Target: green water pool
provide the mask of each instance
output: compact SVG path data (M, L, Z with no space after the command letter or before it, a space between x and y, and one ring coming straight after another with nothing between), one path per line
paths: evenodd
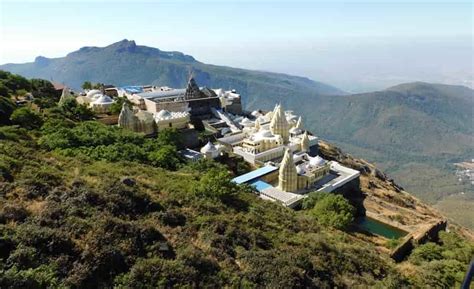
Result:
M369 232L373 234L379 235L389 239L397 239L406 235L407 235L407 232L401 230L384 223L378 221L370 218L368 217L364 217L359 219L358 225L364 230Z

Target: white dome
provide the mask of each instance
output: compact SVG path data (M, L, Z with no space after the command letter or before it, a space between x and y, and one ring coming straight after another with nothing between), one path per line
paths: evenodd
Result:
M113 103L113 99L106 95L101 95L103 94L97 95L97 94L93 96L98 96L97 99L92 103L97 104L106 104Z
M270 130L263 129L261 130L255 134L256 136L264 138L265 137L272 137L274 136L271 132Z
M247 118L246 117L240 122L243 124L248 124L252 122Z
M261 113L255 110L256 111L254 111L250 114L255 117L257 117L261 115Z
M301 166L297 166L296 169L297 174L304 174L305 172L304 168Z
M86 95L86 97L91 98L95 97L94 96L94 95L101 94L101 91L99 90L94 89L89 91L88 91Z
M169 111L165 110L162 110L158 112L156 116L159 119L168 119L172 117L172 115Z
M217 148L209 141L205 146L201 148L201 153L212 153L217 151Z
M327 162L322 158L320 156L316 156L316 157L310 159L310 162L309 162L311 166L316 166L314 167L322 166Z
M267 122L267 119L263 116L260 115L257 119L258 120L255 120L260 122L260 124Z
M242 125L246 127L249 127L254 125L254 123L247 118L245 118L239 123Z

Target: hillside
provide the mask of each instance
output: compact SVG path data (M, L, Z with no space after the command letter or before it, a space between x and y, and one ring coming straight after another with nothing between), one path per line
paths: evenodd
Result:
M70 104L56 105L57 96L44 93L53 86L48 81L29 80L3 73L0 78L8 89L8 97L30 89L43 110L41 115L28 107L17 107L6 97L0 96L0 109L10 117L0 119L0 288L113 288L199 287L210 288L232 287L259 288L343 288L362 287L391 288L458 287L474 251L474 245L468 231L450 225L450 233L440 232L440 241L417 246L406 260L396 264L388 255L399 239L388 240L354 229L354 210L348 200L337 194L320 194L313 205L298 211L259 198L250 187L238 185L230 181L238 171L210 159L188 164L177 155L177 136L174 131L162 131L152 138L94 121L86 108ZM337 148L323 141L320 152L329 159L335 159L362 172L360 193L366 210L377 211L394 220L416 230L422 225L443 218L439 213L402 190L371 164L343 153ZM352 220L350 226L338 226L348 217L331 207L325 210L316 210L324 200L339 200L332 205L343 205ZM357 204L359 193L355 192L350 201ZM328 216L333 222L323 222ZM233 158L234 168L239 161Z
M202 86L229 88L237 89L244 97L244 101L251 106L254 100L269 95L283 97L290 97L296 93L309 97L315 94L341 94L341 91L324 83L316 82L306 78L274 73L248 70L205 64L198 61L192 57L179 52L167 52L154 48L138 45L133 41L124 40L102 48L96 47L84 47L61 58L55 58L37 57L34 62L22 64L9 64L1 65L0 69L19 74L31 78L42 78L64 83L74 88L79 88L84 81L91 80L108 84L124 85L150 84L184 88L191 72L196 80ZM246 99L247 95L253 98Z
M39 56L33 63L19 64L7 64L0 67L29 77L40 77L66 83L73 87L79 87L85 79L120 85L137 84L158 84L183 88L191 71L200 85L212 87L235 88L243 95L243 102L247 109L272 109L276 102L282 103L286 108L296 110L303 116L306 126L316 134L337 144L345 150L377 164L404 187L427 202L445 204L444 197L466 191L467 196L451 198L449 204L462 199L474 200L474 192L469 184L458 182L452 163L471 160L474 150L472 118L473 90L465 87L416 82L398 85L382 91L351 95L344 95L336 88L300 77L204 64L181 52L165 52L158 49L137 45L132 41L124 40L102 48L94 47L84 47L61 58L51 59ZM451 215L464 225L472 225L462 214ZM441 206L447 214L452 213L448 206Z

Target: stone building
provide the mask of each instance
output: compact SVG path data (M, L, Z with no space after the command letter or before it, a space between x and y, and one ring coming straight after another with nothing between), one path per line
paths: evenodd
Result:
M118 120L118 125L129 130L146 134L151 134L156 133L155 122L151 113L144 111L139 111L136 115L133 111L127 104L123 104Z
M96 94L97 98L91 102L90 103L89 105L91 109L95 112L100 113L106 113L110 111L110 108L114 102L114 100L110 97L106 95L100 94Z

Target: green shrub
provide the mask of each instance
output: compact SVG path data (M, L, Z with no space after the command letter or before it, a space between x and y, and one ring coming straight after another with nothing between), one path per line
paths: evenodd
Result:
M44 108L48 108L55 107L59 101L60 95L55 89L51 82L41 79L31 79L31 91L34 98L33 102L39 106L39 107Z
M444 249L440 246L434 243L429 242L429 243L424 244L419 246L413 250L410 256L410 261L411 261L416 264L420 264L425 261L439 260L443 258L442 254Z
M11 122L14 124L20 125L22 127L29 129L34 129L39 128L43 124L43 120L41 116L37 113L28 108L24 107L15 110L12 114L10 118Z
M238 193L240 189L238 185L232 182L230 175L226 170L211 169L202 175L200 179L198 184L195 189L195 192L199 195L215 199L222 199L233 196Z
M152 165L163 168L171 170L175 170L179 165L182 161L175 147L171 145L164 145L157 150L153 151L148 154L148 159Z
M319 199L314 206L310 211L310 214L321 224L327 226L333 227L339 229L343 229L347 227L354 219L355 209L343 196L330 193L318 197Z
M16 106L9 98L2 96L0 96L0 125L10 124L10 117L14 110L15 110Z

